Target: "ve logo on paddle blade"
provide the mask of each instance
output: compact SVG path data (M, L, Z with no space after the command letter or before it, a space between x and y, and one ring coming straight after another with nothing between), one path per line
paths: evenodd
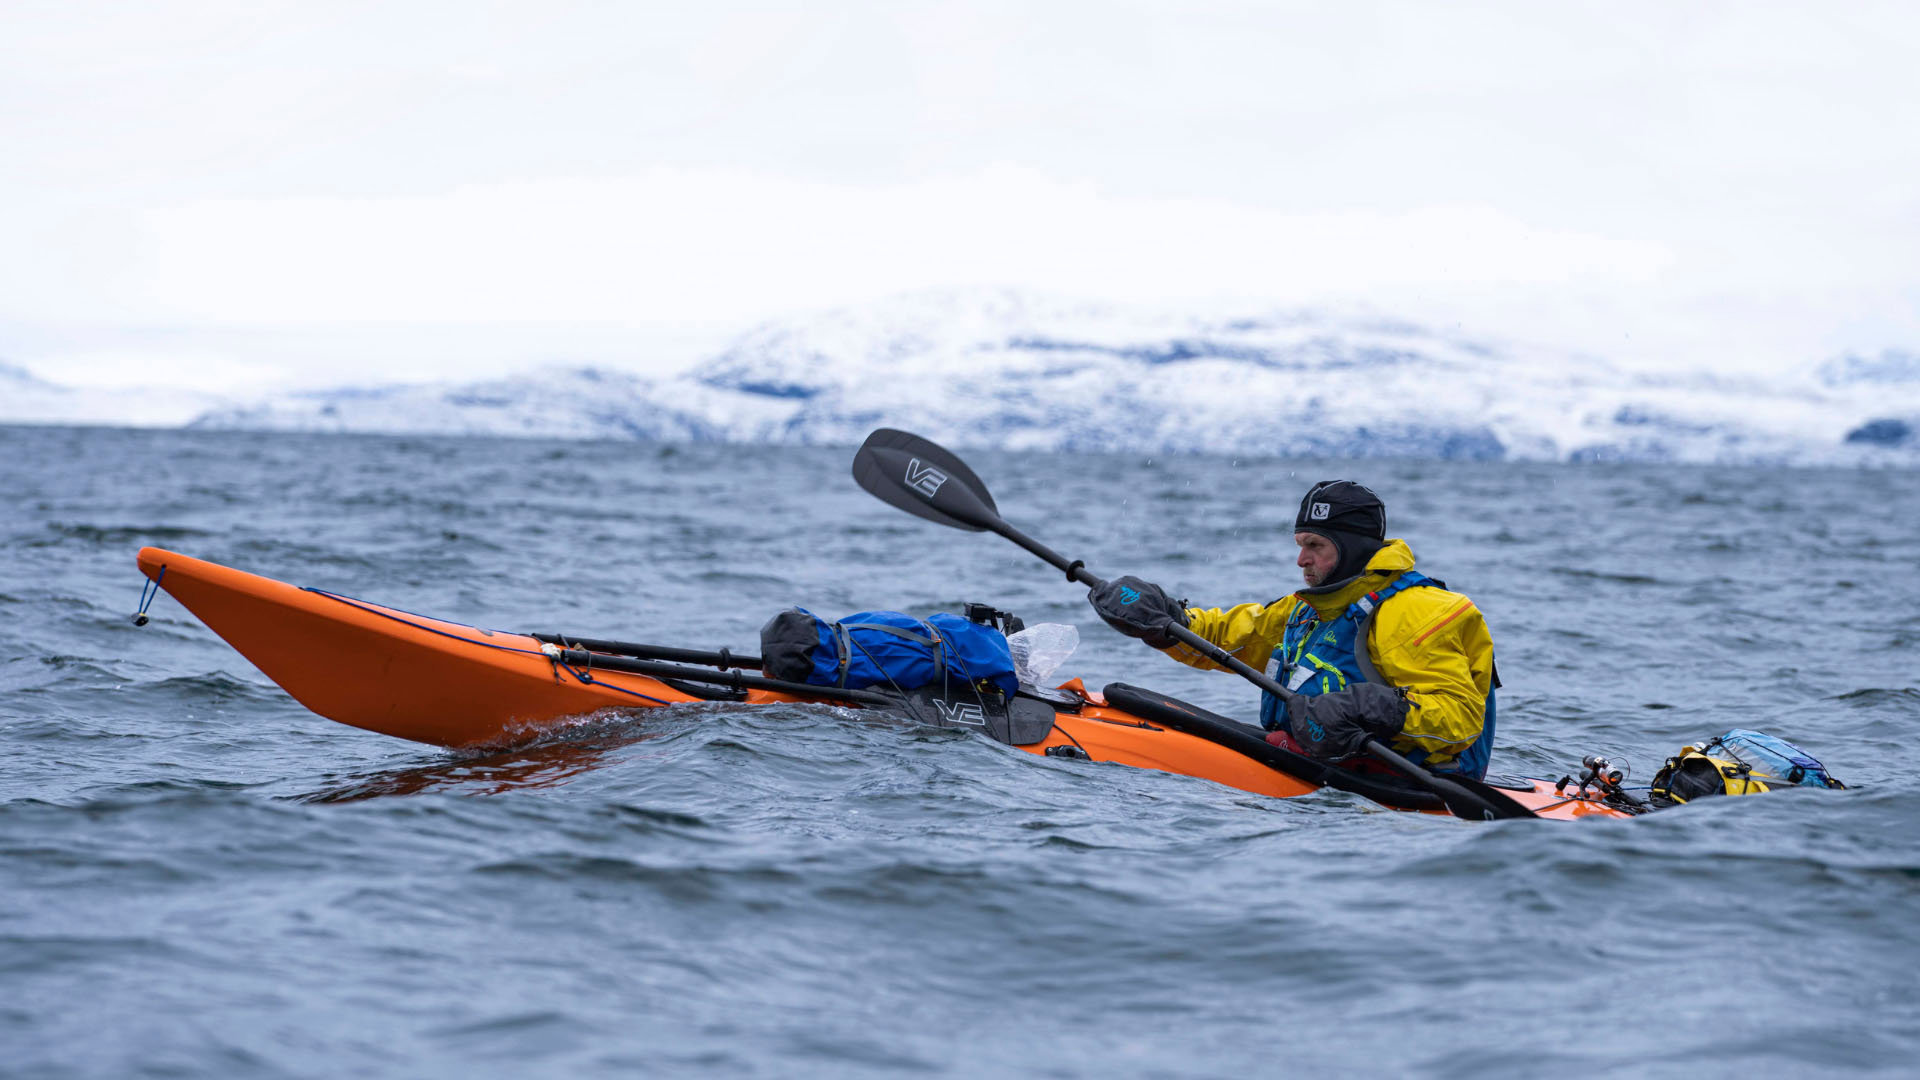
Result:
M1138 600L1140 595L1138 591L1130 587L1123 586L1120 591L1121 605L1130 605L1134 603Z
M953 704L936 699L935 703L939 708L946 723L985 727L986 721L984 713L980 706L975 704Z
M939 489L949 478L947 473L931 465L923 465L918 458L912 458L908 464L905 476L906 485L911 489L917 491L930 500L935 497Z

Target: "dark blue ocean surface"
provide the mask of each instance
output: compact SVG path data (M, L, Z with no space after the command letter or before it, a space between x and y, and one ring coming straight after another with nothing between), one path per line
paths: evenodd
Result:
M945 531L878 504L848 479L849 450L0 428L0 734L0 1072L10 1076L833 1075L1251 1076L1296 1073L1530 1077L1604 1068L1654 1076L1911 1074L1920 1034L1920 476L1912 472L969 455L1010 520L1105 575L1133 571L1205 604L1269 599L1293 587L1291 514L1308 481L1351 474L1378 488L1427 571L1477 598L1495 632L1505 682L1496 770L1558 776L1591 751L1630 760L1641 783L1680 745L1737 725L1777 732L1820 756L1853 789L1724 799L1628 821L1475 823L1385 810L1338 792L1274 801L1177 775L1033 757L980 739L807 706L618 713L510 754L462 755L347 728L307 713L165 595L144 630L130 625L143 543L462 622L710 647L756 645L758 626L778 608L947 610L974 599L1081 628L1083 646L1061 675L1141 683L1249 718L1255 693L1230 676L1189 671L1101 627L1061 576L995 536Z

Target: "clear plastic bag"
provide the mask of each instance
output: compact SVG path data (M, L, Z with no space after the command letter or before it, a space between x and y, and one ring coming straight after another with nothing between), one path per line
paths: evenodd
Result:
M1043 623L1028 627L1007 638L1017 676L1021 682L1039 686L1047 686L1047 681L1070 657L1080 643L1077 627L1065 624Z

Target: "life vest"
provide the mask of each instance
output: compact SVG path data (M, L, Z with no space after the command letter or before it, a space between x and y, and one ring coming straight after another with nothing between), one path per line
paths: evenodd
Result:
M1412 570L1403 571L1384 587L1359 598L1337 617L1323 621L1311 603L1299 602L1288 620L1280 646L1273 652L1273 677L1299 695L1336 692L1355 682L1386 683L1375 670L1366 643L1374 611L1389 598L1406 589L1416 587L1446 588L1443 584ZM1455 772L1477 778L1486 773L1493 743L1496 710L1494 688L1490 687L1486 700L1483 729L1479 736L1447 765L1435 767L1438 772ZM1285 703L1271 693L1262 692L1261 723L1267 730L1284 730L1287 724ZM1417 763L1424 763L1429 753L1418 748L1405 755Z

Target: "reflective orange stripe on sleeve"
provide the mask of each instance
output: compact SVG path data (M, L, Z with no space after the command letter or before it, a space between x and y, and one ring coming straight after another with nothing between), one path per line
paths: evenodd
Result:
M1413 644L1418 645L1463 613L1473 608L1471 600L1463 599L1461 603L1449 612L1445 617L1415 639Z

